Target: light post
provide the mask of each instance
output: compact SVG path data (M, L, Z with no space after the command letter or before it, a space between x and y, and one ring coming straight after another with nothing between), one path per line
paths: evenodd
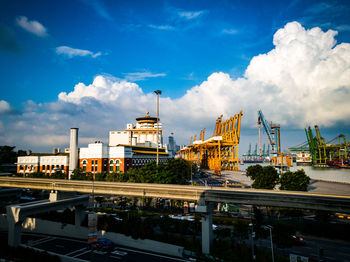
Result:
M265 229L270 231L271 248L272 256L272 262L274 262L274 254L273 247L272 232L272 228L271 226L267 226L263 225L262 227Z
M251 238L252 252L252 259L255 260L254 247L254 241L255 233L253 228L253 224L251 222L249 225L251 228L251 232L252 230L251 234Z
M157 140L156 138L157 144L157 155L156 164L158 167L159 161L159 95L163 93L162 92L161 90L157 90L153 92L157 95Z

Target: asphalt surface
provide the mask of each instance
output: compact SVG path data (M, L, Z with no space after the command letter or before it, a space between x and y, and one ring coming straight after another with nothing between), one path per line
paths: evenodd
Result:
M293 254L299 255L311 258L316 261L339 262L350 262L350 243L345 241L331 240L319 238L311 237L303 237L306 243L306 246L295 246L287 248L277 248L277 251L286 255ZM269 248L271 247L271 243L269 238L257 240L255 244L258 246ZM320 249L323 249L323 255L320 255Z
M22 233L22 243L28 246L47 251L53 252L58 254L80 259L87 261L105 262L116 261L141 261L152 262L150 261L161 262L188 261L185 259L172 257L170 256L152 253L151 252L134 249L121 246L116 246L113 251L108 252L97 250L91 250L87 248L87 242L85 241L67 238L52 236L32 234Z

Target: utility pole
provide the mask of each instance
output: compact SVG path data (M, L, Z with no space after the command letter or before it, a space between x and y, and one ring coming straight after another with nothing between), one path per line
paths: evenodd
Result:
M251 241L252 255L252 259L255 260L256 256L255 258L254 247L254 241L255 233L253 228L253 224L251 222L249 225L251 228Z
M161 90L157 90L153 92L157 95L157 141L156 139L157 143L157 155L156 164L158 167L159 161L159 95L163 94Z

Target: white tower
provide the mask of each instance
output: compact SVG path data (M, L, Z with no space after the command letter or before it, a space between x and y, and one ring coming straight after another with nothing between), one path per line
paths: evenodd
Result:
M71 128L70 131L70 143L69 162L69 180L74 169L76 169L78 164L78 128Z

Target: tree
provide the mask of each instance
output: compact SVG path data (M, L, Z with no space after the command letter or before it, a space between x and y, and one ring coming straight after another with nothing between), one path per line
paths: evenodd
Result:
M105 181L106 179L106 173L104 172L100 173L95 173L95 181Z
M5 164L12 164L16 162L17 160L17 153L13 151L15 147L16 146L10 146L4 145L6 146L0 146L0 165Z
M173 184L186 184L186 180L190 177L191 163L183 159L171 159L166 163L161 163L157 166L155 162L148 163L142 167L129 169L126 174L126 178L128 182L145 183Z
M294 172L289 171L282 174L280 180L281 187L279 188L282 190L303 191L307 191L309 183L310 183L310 177L308 177L303 169L301 169Z
M71 175L70 179L73 180L88 180L88 175L84 173L83 173L81 168L78 168L74 169Z
M257 173L253 176L255 177L252 187L258 189L273 189L275 185L279 178L277 170L272 166L264 166L263 168L262 166L262 171L261 173Z
M263 173L263 167L260 165L251 165L253 166L249 166L246 171L246 175L252 179L253 180L255 180L256 176L262 173Z

